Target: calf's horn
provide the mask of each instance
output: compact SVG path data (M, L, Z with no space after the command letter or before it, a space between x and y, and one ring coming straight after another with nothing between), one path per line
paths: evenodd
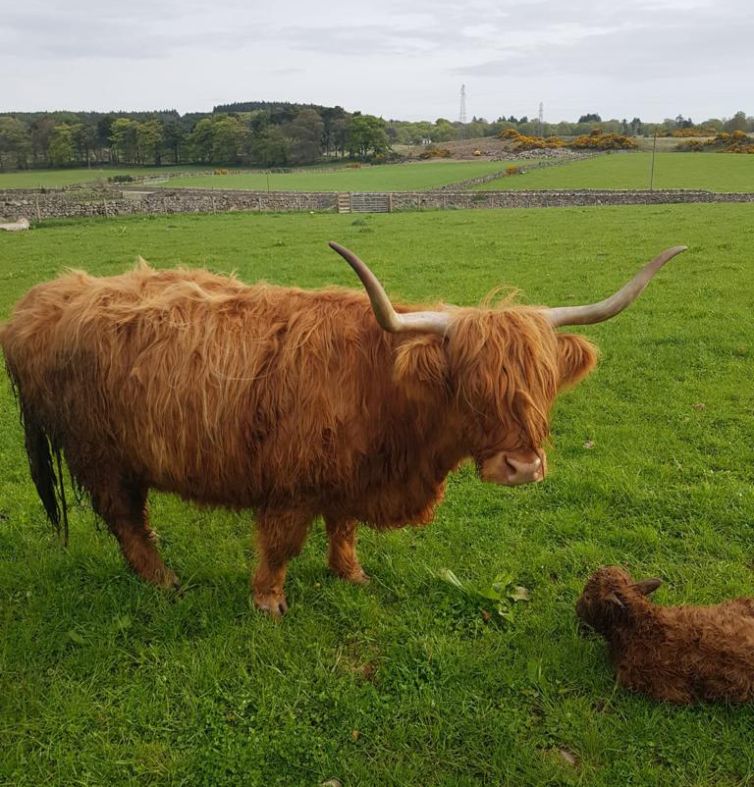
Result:
M677 246L665 250L653 260L644 266L635 277L613 295L602 301L594 304L579 306L570 306L550 308L545 310L548 319L553 327L560 327L569 325L592 324L604 321L616 315L632 303L644 289L657 271L666 263L676 255L686 250L687 246Z
M378 324L386 331L394 333L409 331L417 331L437 333L443 336L446 332L451 319L445 312L425 311L400 314L395 311L390 300L380 282L364 262L357 257L354 253L334 242L329 242L330 247L342 256L354 270L359 277L369 297Z

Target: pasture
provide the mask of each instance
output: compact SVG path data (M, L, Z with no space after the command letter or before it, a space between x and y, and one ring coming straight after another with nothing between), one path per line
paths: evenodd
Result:
M508 164L516 160L513 156L510 161L461 161L445 160L369 166L356 165L352 166L339 162L324 166L295 167L287 171L265 171L261 169L215 168L207 166L153 167L117 167L105 169L76 169L0 172L0 189L55 188L88 183L104 182L116 175L130 175L137 179L143 177L165 179L165 182L152 184L166 188L198 188L296 191L405 191L430 189L485 175L503 171Z
M505 177L477 187L483 189L539 190L548 189L649 189L652 154L648 152L611 153L590 159L568 163L561 166L533 169L521 176ZM708 153L656 153L653 186L655 190L670 189L689 189L719 192L754 192L754 156L738 154Z
M72 505L70 547L64 550L49 529L29 476L17 411L5 378L0 387L0 784L311 785L336 777L345 785L596 785L649 784L740 785L754 781L751 707L665 707L615 688L603 641L578 636L573 606L589 573L601 563L623 563L636 577L663 576L660 603L709 603L754 592L754 289L754 205L671 205L615 208L434 212L372 216L239 214L51 222L27 233L0 236L0 319L29 287L71 265L102 275L124 271L140 255L160 267L182 263L282 284L357 286L354 274L325 244L333 238L367 260L395 300L473 304L498 285L516 285L526 302L556 305L592 301L610 293L660 250L684 242L690 249L663 269L637 303L612 321L583 330L601 347L602 360L592 377L559 398L552 416L550 475L543 484L510 489L482 484L467 465L449 478L447 497L432 526L381 534L360 530L360 557L372 583L360 588L337 581L326 572L323 527L317 526L287 575L289 613L279 624L253 611L249 602L250 515L198 509L161 494L149 500L163 555L185 582L182 596L165 595L131 577L111 536L98 527L87 503ZM491 605L459 593L439 577L445 568L479 589L496 579L527 588L531 601L512 604L510 619L497 621ZM573 172L576 164L508 180ZM721 154L696 157L718 163Z
M0 172L0 189L25 189L56 188L87 183L106 183L108 178L119 175L130 175L134 177L167 177L169 173L180 171L192 171L191 167L172 168L168 167L114 167L105 169L99 168L41 169L7 172Z
M168 182L160 185L166 188L202 188L289 191L416 191L430 189L485 175L502 172L510 162L496 161L463 161L442 160L368 166L338 166L334 168L296 168L286 172L274 172L266 173L260 170L237 173L235 169L224 175L218 175L211 172L201 176L171 178Z

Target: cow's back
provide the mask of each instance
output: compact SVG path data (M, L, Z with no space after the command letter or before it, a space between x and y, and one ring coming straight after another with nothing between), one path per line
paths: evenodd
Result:
M264 285L247 286L236 280L194 270L155 271L144 265L122 276L96 278L75 271L33 288L17 305L2 334L3 353L22 400L60 441L75 471L77 451L90 463L127 469L151 485L204 502L246 506L274 496L300 494L302 486L317 490L349 475L369 446L363 419L366 411L378 416L381 382L365 369L387 347L362 294L336 290L312 292Z

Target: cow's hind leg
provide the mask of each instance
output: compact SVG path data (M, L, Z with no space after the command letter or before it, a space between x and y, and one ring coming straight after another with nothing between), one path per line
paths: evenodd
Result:
M121 480L114 476L106 482L101 480L92 492L92 499L95 510L104 520L117 539L124 557L134 572L145 581L163 588L177 588L179 584L178 578L173 571L166 567L157 550L155 542L155 535L148 524L147 507L147 488L138 482Z
M358 559L356 551L356 537L357 523L352 520L343 520L326 517L325 521L329 544L328 551L328 561L330 569L338 576L348 581L360 584L368 583L369 578L362 568Z
M259 561L252 583L253 596L256 607L278 618L288 610L284 589L288 561L300 553L313 517L310 513L301 511L283 512L260 511L257 515L257 542Z

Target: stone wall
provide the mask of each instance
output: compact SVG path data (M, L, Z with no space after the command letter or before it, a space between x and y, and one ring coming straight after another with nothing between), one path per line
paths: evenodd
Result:
M23 216L38 221L51 218L95 216L113 216L143 214L152 215L182 213L214 213L234 211L282 212L333 211L336 207L337 193L195 190L191 189L142 191L132 190L124 191L111 189L92 192L81 192L77 190L0 190L0 216L15 219Z
M507 176L507 168L511 166L518 167L522 174L536 169L562 166L579 161L606 155L603 151L598 153L590 152L575 152L557 148L550 152L558 151L559 156L538 160L524 157L524 153L536 154L544 151L530 151L520 152L505 161L505 168L489 174L476 177L437 187L432 191L460 191L471 187L488 183Z
M686 190L656 191L563 190L559 191L516 191L501 190L495 191L425 192L395 192L392 196L393 210L481 208L514 208L657 204L680 203L742 202L754 202L754 193L719 193Z
M52 218L89 216L150 215L181 213L217 213L231 211L282 212L335 211L337 207L337 192L282 192L219 190L182 190L124 191L110 189L97 191L59 190L0 190L0 217L10 221L23 217L36 221ZM754 202L754 193L719 193L686 190L668 191L608 191L586 190L550 191L445 191L393 192L388 196L393 210L414 210L433 209L551 207L680 203Z

